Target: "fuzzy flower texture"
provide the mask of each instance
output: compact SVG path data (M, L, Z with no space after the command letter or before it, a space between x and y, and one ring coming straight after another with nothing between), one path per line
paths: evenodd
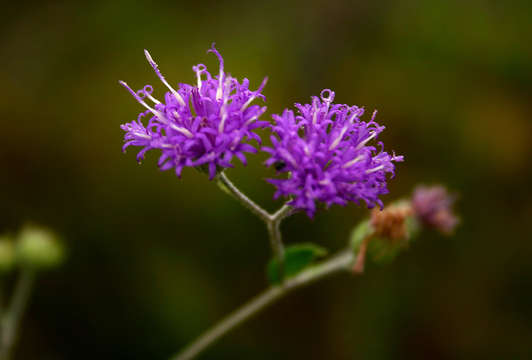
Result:
M440 185L438 186L418 186L414 191L412 198L412 204L414 211L423 224L447 234L451 234L459 223L459 219L453 212L452 208L457 196L449 193L446 188Z
M392 155L382 150L382 143L378 143L380 150L370 144L385 129L374 121L375 112L369 122L360 121L365 109L359 107L333 103L335 93L328 89L321 91L320 98L313 96L311 104L295 104L298 114L288 109L281 114L273 116L275 123L272 127L272 147L262 148L272 156L266 161L266 165L275 167L279 173L286 173L285 178L267 180L278 188L274 197L284 196L292 199L288 203L298 209L305 210L310 217L314 216L317 201L323 203L328 207L334 204L345 205L350 201L357 203L364 202L370 208L379 205L382 209L382 203L378 196L388 193L386 173L394 174L394 162L403 161L403 156Z
M179 84L177 90L168 83L159 70L149 53L145 51L146 58L160 80L167 88L163 102L152 96L153 88L149 85L135 92L124 81L120 82L146 110L138 115L137 120L120 126L125 131L123 151L130 146L142 147L136 158L140 162L148 150L157 149L162 151L158 163L161 170L175 169L176 174L180 177L183 167L196 167L207 170L211 179L223 168L233 167L231 162L234 156L246 163L245 152L252 153L258 151L246 141L253 139L260 143L260 137L252 131L265 126L269 123L258 120L267 108L251 104L255 98L265 99L261 92L266 82L266 78L255 92L250 90L248 78L241 82L224 72L224 62L222 57L213 45L209 51L215 54L219 61L219 74L213 78L204 65L200 63L192 68L197 78L197 85ZM142 121L143 117L149 118L146 126Z

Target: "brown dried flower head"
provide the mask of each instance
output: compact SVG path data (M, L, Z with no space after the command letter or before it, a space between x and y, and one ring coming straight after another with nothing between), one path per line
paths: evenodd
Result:
M375 235L384 238L397 241L408 237L407 225L406 223L407 217L413 214L413 211L409 203L401 203L400 204L388 206L382 210L376 209L373 210L371 216L371 223L375 231Z

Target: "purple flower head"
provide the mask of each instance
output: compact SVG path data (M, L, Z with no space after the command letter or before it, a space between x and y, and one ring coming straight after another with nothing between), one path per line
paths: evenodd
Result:
M444 186L433 186L429 187L425 186L418 186L414 191L412 198L412 206L416 215L424 225L438 230L446 234L451 234L459 221L452 211L452 206L456 198L455 196L449 194Z
M245 152L256 153L256 149L246 142L251 138L260 143L260 137L253 131L265 126L269 123L257 120L267 109L258 105L250 105L255 98L265 99L261 92L266 82L266 77L256 92L249 89L249 80L245 79L241 82L224 72L224 60L213 45L209 51L216 55L219 61L219 74L213 78L204 65L200 63L192 68L197 78L197 85L179 84L177 90L168 83L159 70L157 65L145 49L145 54L148 61L161 81L167 88L163 101L158 100L152 96L153 88L149 84L135 93L124 81L120 82L146 110L138 115L137 120L120 126L125 131L123 151L129 146L137 146L142 148L136 157L139 162L148 150L157 149L162 152L158 163L161 170L175 169L176 174L180 177L183 167L198 167L207 169L211 180L219 169L233 167L231 161L235 155L246 165ZM146 126L142 121L143 117L149 118Z
M374 121L375 113L369 122L360 121L365 109L341 104L333 104L334 92L327 89L321 92L320 97L312 97L311 104L294 104L298 111L297 115L291 110L286 109L281 115L272 115L275 122L270 128L276 136L271 135L272 147L262 148L272 156L266 162L267 166L274 165L279 173L287 173L287 178L267 180L278 188L274 197L285 196L291 198L289 204L298 209L305 210L311 218L316 210L316 201L324 203L328 207L333 204L346 205L350 200L358 204L362 201L370 208L377 204L383 207L379 195L388 193L386 182L386 173L394 174L394 161L403 161L403 157L391 155L381 149L377 151L376 147L369 144L385 129Z

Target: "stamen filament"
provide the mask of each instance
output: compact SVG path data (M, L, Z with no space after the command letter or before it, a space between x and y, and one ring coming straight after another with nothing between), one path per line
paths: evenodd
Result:
M368 142L376 136L378 134L375 132L373 132L370 136L358 144L355 150L358 150L362 148Z
M360 155L358 156L352 160L346 163L341 167L343 168L347 168L353 165L364 158L364 156L362 155Z
M188 138L192 138L193 136L193 135L190 131L185 128L178 126L170 122L168 125L173 129L180 132L184 135L188 137Z
M330 150L332 150L337 147L344 135L348 128L346 125L341 131L339 135L330 146L329 149Z
M227 113L226 112L225 106L224 105L221 109L221 120L218 129L219 133L223 133L224 129L224 127L225 121L227 117Z
M147 98L148 98L153 102L156 104L160 104L161 102L156 99L150 94L146 92L145 93Z
M135 136L146 139L152 139L152 137L146 134L145 134L138 132L134 132Z
M172 87L169 84L165 79L164 77L158 68L158 65L156 64L147 50L144 50L146 58L163 84L169 89L176 98L180 105L184 106L185 104L184 100L180 94Z
M227 77L224 86L226 89L225 93L223 95L223 103L220 110L222 118L221 119L219 126L219 133L223 133L225 122L227 118L227 111L226 106L228 102L228 98L230 91L231 81L231 77Z
M249 125L253 122L258 119L258 115L256 115L252 117L247 121L246 122L244 125L244 126L248 126Z
M313 108L312 123L314 126L317 122L317 114L318 110L315 105L315 102L313 102Z
M139 103L159 118L160 118L164 123L166 119L163 113L151 107L138 96L124 81L119 81L119 83L127 89Z
M378 171L384 168L384 165L379 165L381 166L378 166L374 168L370 169L366 171L366 174L370 174L370 173Z

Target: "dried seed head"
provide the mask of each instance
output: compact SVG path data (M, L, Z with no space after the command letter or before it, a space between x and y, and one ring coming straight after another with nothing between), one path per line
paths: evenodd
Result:
M407 220L408 216L412 215L413 211L409 203L401 203L400 204L388 206L382 210L374 209L371 214L371 223L375 231L375 235L382 238L389 239L394 242L399 240L406 239L409 237L407 225Z

